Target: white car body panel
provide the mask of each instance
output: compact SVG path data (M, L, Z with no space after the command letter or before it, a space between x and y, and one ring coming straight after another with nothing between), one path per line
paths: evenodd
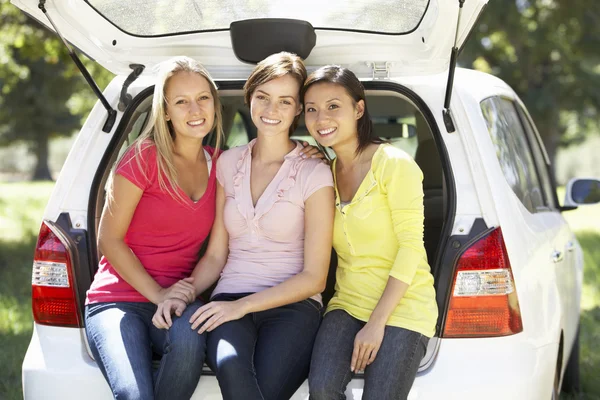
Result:
M485 339L443 339L434 367L418 375L409 395L408 400L456 399L467 400L479 400L483 398L490 400L547 400L550 396L558 344L536 347L519 334L509 337ZM25 399L65 400L70 399L106 400L111 398L110 390L99 370L81 345L81 330L69 328L57 328L37 325L25 359L23 374ZM221 400L218 384L214 376L203 376L191 400ZM354 379L346 390L347 400L361 400L363 380ZM306 381L291 400L307 400L309 395Z

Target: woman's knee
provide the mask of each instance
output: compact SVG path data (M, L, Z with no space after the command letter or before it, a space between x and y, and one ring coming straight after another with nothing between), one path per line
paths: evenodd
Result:
M329 379L323 374L319 374L311 372L309 375L309 386L310 400L341 400L345 399L343 383L335 382L335 380Z
M253 363L256 340L256 330L253 324L251 317L247 316L242 319L226 322L207 334L207 358L211 367L216 370L226 369L235 371L240 370L242 371L253 370Z
M145 387L145 386L135 384L133 385L127 385L113 388L112 392L115 399L120 400L150 400L154 399L154 392L152 386Z
M197 330L192 329L189 320L192 315L202 304L200 301L196 301L188 306L182 315L173 319L173 323L168 332L168 352L174 352L172 351L187 353L194 356L202 355L203 359L206 351L207 334L205 333L199 334Z
M225 340L221 340L216 346L215 348L210 348L207 355L210 361L210 365L215 371L219 379L224 378L233 378L248 375L256 376L256 374L253 361L251 356L245 357L244 354L247 351L237 349L231 344Z
M169 330L168 335L168 340L166 353L175 353L183 357L192 357L196 359L204 360L206 349L206 333L199 334L196 330L191 329L189 322L181 320L175 321Z

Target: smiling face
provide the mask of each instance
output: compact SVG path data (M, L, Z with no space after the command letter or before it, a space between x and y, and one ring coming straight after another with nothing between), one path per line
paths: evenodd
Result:
M353 143L358 140L357 121L364 113L364 100L355 102L342 85L323 82L310 86L304 96L305 117L306 126L312 137L320 144L327 147L332 147L340 144Z
M171 122L176 138L182 137L202 139L210 132L213 127L215 118L215 106L210 84L204 77L196 73L190 72L178 72L169 79L165 90L166 104L166 119Z
M297 115L299 115L302 109L299 99L299 95L300 85L294 77L288 74L278 78L273 79L261 85L257 86L250 98L250 107L252 120L257 128L259 134L269 136L275 136L281 134L288 135L289 129Z

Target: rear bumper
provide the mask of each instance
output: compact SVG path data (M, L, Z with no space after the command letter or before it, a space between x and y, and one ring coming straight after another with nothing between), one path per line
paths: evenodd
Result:
M84 331L79 329L51 327L35 324L33 334L23 362L22 371L23 393L24 399L78 399L85 398L91 400L112 399L111 392L95 362L88 354L84 344Z
M408 400L435 400L440 399L485 400L545 400L550 399L558 346L552 345L536 348L527 343L523 334L502 338L480 339L442 339L435 363L425 372L418 374ZM96 364L88 355L83 336L84 332L78 329L41 326L36 324L32 338L23 363L23 387L25 400L81 399L104 400L112 398L110 390ZM218 384L214 376L202 376L192 400L221 400ZM353 379L346 392L348 400L360 400L362 393L363 379ZM292 400L308 400L308 386L305 381Z
M418 375L409 396L409 400L455 399L468 400L506 400L547 400L551 398L558 351L558 343L537 348L530 344L522 333L502 338L464 339L442 339L436 360L428 370Z

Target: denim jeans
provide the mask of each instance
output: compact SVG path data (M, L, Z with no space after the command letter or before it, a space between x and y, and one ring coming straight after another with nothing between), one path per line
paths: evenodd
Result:
M350 369L355 336L364 327L365 323L353 317L343 310L334 310L325 315L314 346L309 378L310 400L342 400L347 398L344 394L346 387L354 375ZM414 381L420 362L425 354L428 338L422 334L398 327L386 326L382 344L373 363L365 368L362 400L397 400L406 399Z
M285 400L292 396L307 377L314 340L321 320L321 306L316 301L309 299L303 301L259 312L249 314L238 320L225 323L209 333L207 341L207 361L217 376L224 400ZM212 301L231 301L249 294L218 294Z
M192 329L188 319L203 304L198 300L188 306L181 317L174 317L172 327L167 330L156 328L151 321L157 307L153 303L132 302L95 303L87 305L85 315L86 333L91 351L113 394L116 399L141 399L145 400L160 399L189 399L197 386L205 358L206 334L200 335ZM158 369L152 369L153 352L162 355Z

